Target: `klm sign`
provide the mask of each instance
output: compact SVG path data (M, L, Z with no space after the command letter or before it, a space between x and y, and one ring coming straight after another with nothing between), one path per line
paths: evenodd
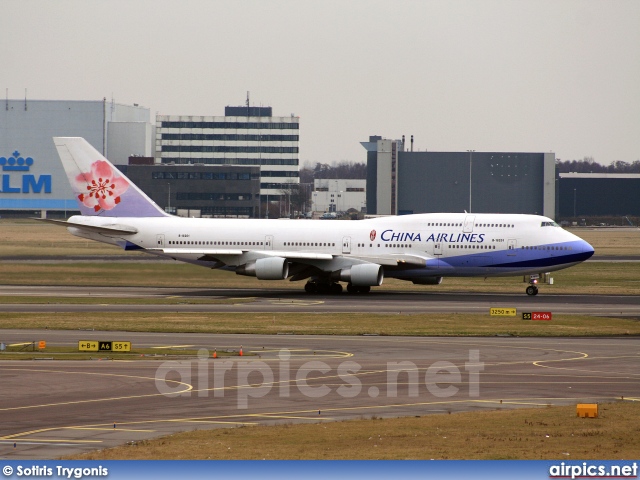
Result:
M21 193L25 194L32 193L51 193L52 180L51 175L41 175L36 178L35 175L24 173L20 174L20 172L29 172L34 162L33 158L29 157L25 158L21 157L19 152L16 150L10 158L0 157L0 166L3 172L0 193Z

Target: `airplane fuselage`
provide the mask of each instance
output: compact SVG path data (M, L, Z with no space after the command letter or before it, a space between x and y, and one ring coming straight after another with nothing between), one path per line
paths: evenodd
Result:
M267 255L289 257L296 253L304 254L305 264L322 264L322 270L340 270L348 262L378 263L384 265L384 276L410 280L426 277L520 275L554 271L574 265L590 257L594 251L588 243L560 227L547 217L531 215L438 213L376 218L359 221L336 221L184 218L176 217L146 218L91 217L92 225L123 225L135 227L139 232L127 235L106 235L70 227L71 234L122 246L128 249L142 249L150 253L200 265L233 269ZM87 223L87 217L70 217L69 222Z

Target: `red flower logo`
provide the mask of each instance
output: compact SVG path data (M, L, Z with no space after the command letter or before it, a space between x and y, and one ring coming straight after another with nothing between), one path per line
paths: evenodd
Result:
M92 208L97 212L102 209L105 210L111 210L121 201L121 195L129 188L129 183L117 173L112 168L109 163L103 160L98 160L91 164L91 171L79 174L75 179L76 183L77 191L82 191L86 189L86 193L79 193L78 198L87 208Z
M373 229L370 233L370 241L374 241L376 237L376 231L374 230Z

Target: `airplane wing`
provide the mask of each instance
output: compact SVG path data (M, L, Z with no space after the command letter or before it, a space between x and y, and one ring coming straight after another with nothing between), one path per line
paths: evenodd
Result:
M307 252L268 251L260 250L224 249L181 249L166 248L162 249L147 249L150 251L158 251L171 256L180 256L184 255L195 256L197 260L206 261L222 261L226 264L236 265L236 261L242 262L247 258L232 258L234 257L249 256L253 259L273 257L282 257L292 261L301 260L331 260L335 257L331 254Z
M187 256L194 260L208 262L220 262L227 265L235 266L262 258L277 257L286 259L289 263L308 265L330 272L336 268L334 264L339 262L340 266L370 263L390 267L425 267L430 257L412 254L398 254L371 256L363 256L353 255L347 256L324 253L312 252L266 250L220 249L191 249L164 248L160 249L146 249L151 252L156 252L175 257L182 257Z
M426 267L427 261L432 259L432 257L410 254L391 254L393 255L369 256L354 256L354 258L365 260L366 262L378 264L388 267L406 266L413 266Z

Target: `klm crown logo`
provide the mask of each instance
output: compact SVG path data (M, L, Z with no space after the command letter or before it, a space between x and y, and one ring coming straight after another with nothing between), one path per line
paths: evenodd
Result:
M52 189L52 177L48 174L36 176L30 173L14 174L9 172L29 172L31 167L34 163L34 159L30 157L25 158L21 156L19 151L15 150L10 158L0 156L0 164L3 172L8 172L1 175L1 194L13 194L20 193L25 194L36 193L41 193L50 194Z
M0 165L3 171L29 171L31 166L34 162L33 158L29 157L25 158L21 157L19 152L16 150L10 158L0 157Z

